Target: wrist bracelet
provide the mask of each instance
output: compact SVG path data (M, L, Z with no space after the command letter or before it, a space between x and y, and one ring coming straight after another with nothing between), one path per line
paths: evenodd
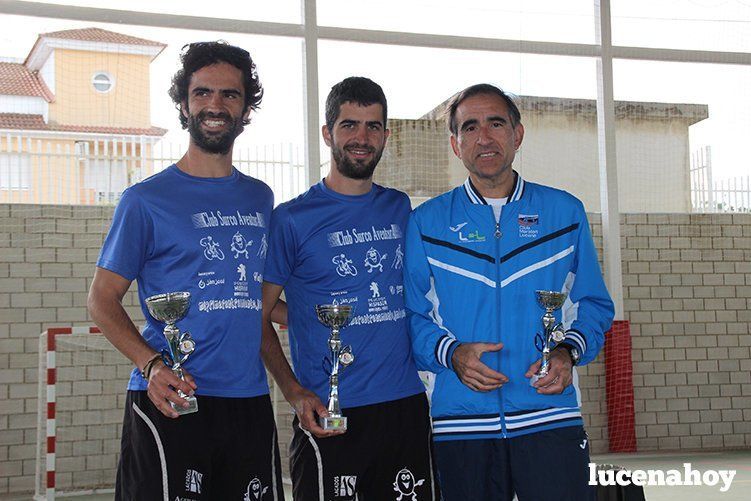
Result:
M141 371L141 374L144 379L148 381L153 367L154 363L161 359L161 354L157 353L150 358L146 363Z

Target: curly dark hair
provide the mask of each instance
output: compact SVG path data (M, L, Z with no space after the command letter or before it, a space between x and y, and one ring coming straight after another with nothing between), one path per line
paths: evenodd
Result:
M381 104L383 112L383 126L386 127L387 117L387 102L381 86L369 79L364 77L349 77L333 86L327 98L326 103L325 117L328 130L332 131L335 123L340 113L341 105L347 102L351 102L361 106L369 106L373 104Z
M243 74L245 101L244 111L258 109L263 96L263 89L257 73L255 64L247 51L241 48L229 44L224 40L208 42L196 42L183 46L181 56L182 67L173 77L169 94L179 112L180 121L183 129L188 128L188 120L182 112L182 103L188 101L188 90L192 74L205 67L222 62L227 63L239 69ZM243 125L249 125L250 119L243 120Z

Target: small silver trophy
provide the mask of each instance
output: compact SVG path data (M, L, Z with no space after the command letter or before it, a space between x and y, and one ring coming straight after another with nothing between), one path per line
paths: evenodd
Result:
M347 417L342 415L339 400L339 372L354 362L354 356L349 345L342 347L341 340L339 335L341 328L348 324L353 310L351 305L340 305L326 304L315 306L316 315L320 322L331 329L331 334L328 340L330 354L324 362L330 362L330 372L329 379L330 387L327 408L329 415L325 417L319 417L319 425L326 430L332 430L347 431Z
M180 379L184 380L182 366L195 349L195 342L189 332L181 333L179 329L175 324L186 315L190 305L190 292L172 292L151 296L145 300L148 309L152 317L158 321L166 323L163 333L167 340L169 349L162 350L162 359ZM189 396L178 389L178 395L188 402L189 406L185 408L170 402L173 409L180 415L198 412L198 404L195 396Z
M537 290L535 292L538 304L546 310L541 320L544 328L542 335L538 333L535 338L535 344L537 348L542 354L541 365L539 370L530 380L531 385L547 375L549 371L550 350L558 343L564 340L565 336L565 331L562 323L557 323L553 313L562 307L567 297L567 293L553 291Z

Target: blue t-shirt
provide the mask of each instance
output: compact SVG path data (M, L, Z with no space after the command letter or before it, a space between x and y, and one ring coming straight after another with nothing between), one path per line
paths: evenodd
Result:
M404 233L410 209L409 199L403 192L374 185L369 193L358 196L347 196L331 191L321 181L299 197L276 208L271 221L268 258L264 275L265 281L284 286L287 304L291 352L295 372L301 384L316 393L325 404L328 398L328 374L322 363L329 354L327 341L331 330L317 321L314 306L320 304L351 304L355 309L350 324L341 330L342 344L351 345L355 362L340 373L340 401L343 408L361 406L404 398L424 391L413 360L405 316L402 275L404 248Z
M230 397L251 397L269 393L265 371L260 358L261 286L267 247L267 226L273 205L273 193L266 184L233 170L232 175L221 178L200 178L188 175L173 165L165 170L125 190L115 211L111 228L102 248L97 265L138 283L138 294L147 323L142 335L153 349L160 351L168 346L163 333L164 324L152 319L143 300L155 294L179 291L190 291L191 302L188 314L176 324L183 331L189 330L197 345L184 366L196 380L199 395ZM127 385L130 390L144 390L148 385L135 368Z

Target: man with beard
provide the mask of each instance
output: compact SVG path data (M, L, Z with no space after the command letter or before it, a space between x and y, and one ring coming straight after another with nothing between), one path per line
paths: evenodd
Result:
M237 269L245 270L247 276L263 272L265 254L228 252L238 233L248 242L265 240L274 197L268 185L238 172L232 165L232 145L260 103L263 92L253 61L245 50L220 42L193 43L183 48L181 69L175 74L170 94L190 135L189 149L177 163L124 191L98 261L88 300L89 312L108 340L136 365L128 383L121 452L116 485L116 500L176 499L241 499L251 484L261 487L265 500L283 497L275 426L264 368L260 358L261 285L238 276ZM184 380L177 377L166 363L174 363L161 354L167 347L162 324L149 315L146 298L176 291L190 292L190 307L178 326L191 331L196 347L183 366ZM147 323L141 335L120 303L134 279L138 282L139 299ZM183 394L196 396L199 410L190 407Z
M386 99L380 86L367 78L351 77L333 86L326 102L326 124L322 129L324 140L331 149L331 169L327 177L297 198L276 208L273 212L263 290L263 332L262 355L267 366L296 412L290 462L294 497L297 501L372 499L395 499L395 478L409 470L415 480L414 492L423 500L439 499L432 465L428 403L411 354L404 307L400 253L411 203L405 193L374 184L371 178L388 139ZM331 331L317 320L315 306L325 304L352 305L352 320L342 331L343 343L351 346L354 363L339 374L339 398L348 425L346 430L323 429L317 418L329 416L327 408L330 366L328 340ZM283 289L286 295L292 360L296 371L293 375L269 318Z

